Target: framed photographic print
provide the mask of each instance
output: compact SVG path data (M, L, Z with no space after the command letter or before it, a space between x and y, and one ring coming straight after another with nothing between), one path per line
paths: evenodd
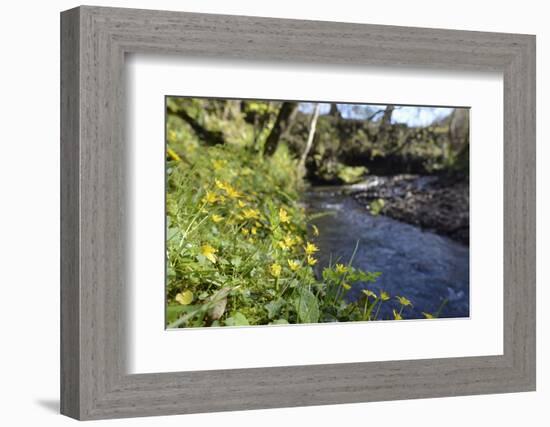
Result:
M62 13L61 121L62 202L61 413L81 420L535 390L535 36L94 7L83 6Z

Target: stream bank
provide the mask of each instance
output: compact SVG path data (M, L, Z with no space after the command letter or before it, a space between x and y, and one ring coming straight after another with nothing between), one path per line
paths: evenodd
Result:
M377 213L408 223L450 238L465 245L469 245L469 183L463 179L459 179L443 176L430 175L426 176L402 174L388 177L382 176L371 176L357 184L342 187L343 192L350 195L362 205L371 210L375 201Z

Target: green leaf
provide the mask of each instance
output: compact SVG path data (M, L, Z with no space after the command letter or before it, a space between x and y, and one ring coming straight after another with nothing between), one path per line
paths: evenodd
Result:
M243 314L239 312L235 312L231 317L227 318L225 322L226 326L248 326L249 324L248 319Z
M166 240L169 241L171 240L180 234L181 234L180 230L177 228L168 228L167 231L166 236Z
M319 310L317 298L307 289L300 289L299 294L295 300L295 307L298 314L298 318L300 323L317 323L319 319Z
M167 306L166 313L166 320L167 324L171 324L179 318L181 314L195 310L198 306L190 305L186 305L188 306L177 304L172 304Z
M269 319L273 319L278 316L282 308L285 304L286 302L282 297L278 299L270 302L264 306L268 312L268 315Z
M361 179L368 171L367 167L359 166L355 167L349 166L341 166L338 172L338 176L344 183L349 184L355 183L361 180Z

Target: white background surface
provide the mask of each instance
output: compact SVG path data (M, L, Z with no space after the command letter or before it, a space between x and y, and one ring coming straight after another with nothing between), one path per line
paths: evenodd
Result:
M12 426L65 426L75 422L58 415L59 351L59 120L59 11L78 5L73 1L5 3L2 12L1 38L3 51L0 83L1 127L0 183L2 202L0 213L0 273L2 338L0 395L2 424ZM422 426L438 424L443 426L496 425L500 426L549 425L547 405L550 400L550 373L547 362L550 337L548 330L549 315L542 303L550 297L550 291L544 285L550 278L545 263L550 255L549 226L550 205L548 201L550 172L542 166L550 162L550 148L542 143L550 136L543 119L550 116L548 81L550 70L549 42L550 34L544 2L529 0L518 2L485 2L465 0L459 2L394 0L390 2L362 2L347 0L331 2L283 0L264 2L239 0L135 1L99 1L95 4L118 6L235 14L478 30L537 33L538 77L538 248L538 392L525 393L299 408L108 421L105 425L130 426L179 426L183 424L209 426L307 425L326 426L361 424Z
M502 354L502 291L503 145L502 141L503 87L501 73L442 72L423 70L396 70L380 67L365 67L351 71L341 67L322 68L244 61L215 61L133 55L127 59L129 145L131 149L131 194L128 220L131 224L130 291L127 299L130 310L130 373L247 368L258 367L491 355ZM289 325L275 327L215 328L164 330L164 208L164 133L165 123L164 98L166 94L275 99L287 99L404 104L470 106L471 132L470 198L471 206L470 276L471 318L399 322L351 322L339 324ZM209 349L214 347L233 349L222 357L212 350L189 352L188 348ZM176 358L173 354L182 354L186 357ZM372 346L372 342L384 344Z

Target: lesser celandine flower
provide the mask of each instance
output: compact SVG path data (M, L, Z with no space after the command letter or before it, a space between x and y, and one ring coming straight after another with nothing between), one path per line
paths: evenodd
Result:
M237 198L241 197L241 194L235 189L228 184L227 183L225 190L228 197L233 198Z
M225 190L226 186L227 185L223 182L217 179L215 179L215 185L220 189Z
M317 259L313 258L312 256L308 255L307 257L307 261L308 265L312 266L316 264L317 263Z
M422 312L422 313L426 319L434 319L434 316L431 314L426 312Z
M387 301L391 298L390 297L389 293L385 291L381 291L380 295L380 299L383 301Z
M287 262L289 266L289 267L292 271L296 271L300 268L300 264L298 261L294 260L288 260Z
M246 205L246 203L240 200L238 202L238 206L242 208L244 208Z
M208 203L212 204L216 202L218 200L218 196L213 192L210 191L206 191L206 193L202 200L203 203Z
M240 193L235 189L228 183L223 182L217 179L215 181L215 185L220 189L224 190L229 198L237 198L241 197Z
M310 255L318 251L319 249L316 245L310 242L308 242L305 247L304 249L305 249L306 254Z
M335 271L340 274L342 274L346 272L347 271L347 267L345 265L337 263L335 267Z
M287 212L284 208L280 208L279 212L279 216L280 222L284 223L288 223L290 219L290 218Z
M288 247L292 247L294 244L294 238L293 240L292 236L287 236L284 238L284 242Z
M289 248L284 241L278 241L277 244L282 250L288 250Z
M405 297L400 296L396 296L397 299L402 306L411 306L412 304L410 300L409 300Z
M186 305L190 304L193 300L193 294L190 290L186 290L186 291L177 294L175 298L175 299L178 303L182 305Z
M270 266L270 272L273 277L277 278L279 277L281 273L281 269L282 269L280 265L276 263L275 263Z
M257 219L260 217L260 213L258 210L254 209L245 209L242 211L245 219Z
M377 298L377 295L372 291L367 289L363 289L365 290L362 290L363 294L364 294L368 297Z
M394 319L396 320L402 320L402 316L394 309L393 310Z
M217 214L213 214L211 217L213 222L218 223L222 221L223 220L223 216Z
M212 263L216 263L217 258L215 254L218 250L208 244L206 244L201 247L201 254L211 261Z
M217 171L221 169L225 166L227 162L224 160L217 160L216 159L212 160L212 161L214 169L215 170Z

